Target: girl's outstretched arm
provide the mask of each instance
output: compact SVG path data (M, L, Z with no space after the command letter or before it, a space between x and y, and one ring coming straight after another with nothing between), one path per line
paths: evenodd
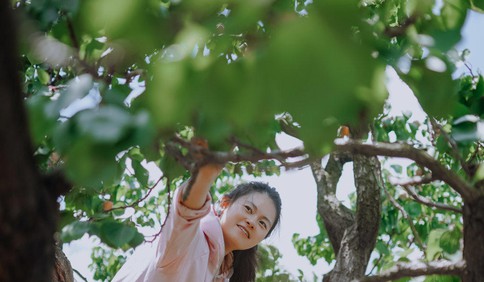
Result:
M194 179L189 180L189 185L184 185L183 188L182 195L185 195L182 200L183 205L191 209L196 210L202 208L207 198L208 193L210 188L220 173L224 166L220 164L209 163L200 167L197 172L193 177ZM186 189L189 189L188 194L184 194Z

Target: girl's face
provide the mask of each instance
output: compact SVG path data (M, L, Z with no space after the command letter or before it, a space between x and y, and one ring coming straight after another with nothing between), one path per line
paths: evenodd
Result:
M273 224L275 224L276 210L275 206L271 198L265 193L254 192L240 197L234 202L230 202L230 199L224 198L221 203L222 213L220 220L224 238L226 253L235 250L243 250L251 248L261 242L267 235Z

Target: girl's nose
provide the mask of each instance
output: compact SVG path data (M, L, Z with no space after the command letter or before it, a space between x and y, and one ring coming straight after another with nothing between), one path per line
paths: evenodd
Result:
M252 221L253 220L247 219L246 222L249 228L254 229L254 225Z

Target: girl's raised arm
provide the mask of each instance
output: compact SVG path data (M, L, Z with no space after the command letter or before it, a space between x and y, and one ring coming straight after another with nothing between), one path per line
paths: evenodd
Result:
M183 197L182 202L188 208L196 210L202 208L207 198L208 193L210 188L220 173L223 168L223 165L210 163L200 167L197 173L193 176L193 179L189 180L189 185L184 185L182 193Z

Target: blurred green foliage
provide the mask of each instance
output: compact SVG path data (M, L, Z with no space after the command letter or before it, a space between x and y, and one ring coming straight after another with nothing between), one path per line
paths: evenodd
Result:
M106 246L93 251L93 265L96 280L109 280L126 259L120 250L128 250L143 242L142 227L158 228L162 224L170 194L188 175L184 167L166 153L164 145L175 133L188 140L193 136L205 137L213 150L226 151L232 148L231 137L263 152L278 149L275 138L282 130L279 116L284 115L297 130L307 152L316 157L330 152L337 129L343 123L358 127L373 123L372 137L381 142L403 142L432 151L437 159L454 170L461 171L461 165L445 135L451 136L462 159L474 164L474 183L484 179L480 146L483 138L484 77L480 74L455 75L456 64L465 63L465 52L459 53L454 46L461 40L461 29L470 10L484 12L484 1L450 0L342 1L328 0L315 3L311 1L151 0L130 1L96 0L31 0L10 2L20 18L23 86L37 163L45 172L62 168L75 186L63 200L59 230L65 243L81 238L85 234L98 237ZM425 259L445 258L459 251L462 225L450 212L431 209L408 200L398 189L387 183L389 190L413 219L418 235L427 246L427 250L417 250L408 224L387 199L383 203L383 217L375 252L380 256L372 262L377 270L386 269L415 251L425 252ZM412 90L429 117L425 122L413 121L410 114L391 118L383 109L386 97L385 70L392 67ZM279 161L262 161L254 163L229 163L212 191L215 200L246 174L257 176L280 174ZM335 258L326 235L319 219L321 234L305 238L295 234L293 240L299 254L307 256L313 265L322 257L329 263ZM420 194L437 202L460 205L460 198L445 185L428 184L422 187ZM276 266L281 254L271 246L262 248L264 269L284 281L290 277ZM405 176L422 175L422 170L414 164L404 167L393 165L384 173ZM153 176L153 166L159 168L160 182ZM437 130L429 124L433 118L442 126Z

